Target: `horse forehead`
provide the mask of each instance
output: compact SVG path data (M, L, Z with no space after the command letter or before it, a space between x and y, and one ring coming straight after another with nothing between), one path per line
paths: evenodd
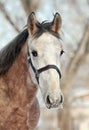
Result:
M62 49L62 41L56 37L51 34L46 32L47 33L43 33L40 37L36 38L33 38L29 40L29 44L28 42L30 48L34 50L34 49L38 51L40 52L38 53L47 52L49 53L49 49L51 52L54 52L53 55L56 51L56 53L61 51Z
M54 43L55 46L57 42L59 45L59 39L52 35L48 33L43 33L39 38L35 40L35 42L37 45L44 44L48 44L46 45Z
M61 46L57 44L59 44L59 39L49 33L45 32L47 33L43 33L40 37L36 38L34 38L30 41L33 41L31 42L32 44L30 45L35 46L42 46L40 47L45 46L51 45L50 44L54 46L55 45Z

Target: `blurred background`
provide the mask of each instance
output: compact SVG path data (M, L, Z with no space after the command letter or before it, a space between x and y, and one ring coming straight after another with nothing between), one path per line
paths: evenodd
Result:
M63 47L65 52L61 59L62 75L61 87L65 98L63 109L59 110L47 110L42 101L42 96L41 98L39 93L38 98L40 103L41 111L40 119L38 125L37 130L89 130L89 0L14 0L16 1L10 0L0 0L0 48L4 47L10 41L20 32L24 29L24 25L25 26L27 21L27 17L30 12L35 11L37 16L37 18L40 22L45 20L49 21L53 19L53 15L57 12L61 13L62 20L62 24L61 35L63 42Z

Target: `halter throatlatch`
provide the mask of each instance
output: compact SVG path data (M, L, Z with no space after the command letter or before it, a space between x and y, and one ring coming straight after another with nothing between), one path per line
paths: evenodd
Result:
M60 79L61 77L61 73L58 67L54 65L48 65L43 67L39 69L36 69L33 64L31 59L29 51L28 52L28 62L31 66L33 70L34 74L35 72L35 77L37 81L38 85L39 83L39 77L40 73L41 73L49 69L54 69L58 72L59 76Z

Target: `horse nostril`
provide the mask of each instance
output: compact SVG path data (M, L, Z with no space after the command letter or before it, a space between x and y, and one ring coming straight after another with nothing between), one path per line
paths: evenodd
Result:
M60 103L64 102L63 101L63 96L61 94L60 99Z
M47 101L47 104L52 104L50 100L50 98L48 94L46 101Z

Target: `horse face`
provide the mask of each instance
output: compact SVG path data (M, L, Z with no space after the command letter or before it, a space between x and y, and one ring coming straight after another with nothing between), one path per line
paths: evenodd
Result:
M45 103L48 109L49 108L60 108L58 107L62 106L63 100L63 95L60 88L60 80L61 76L60 67L60 57L63 52L61 41L58 37L58 32L60 28L61 20L60 15L57 13L56 13L52 22L52 23L48 24L50 23L46 24L46 23L39 26L37 26L37 23L36 18L34 13L30 15L28 19L28 30L31 37L28 40L28 50L29 54L28 58L30 58L29 71L30 71L33 82L38 85L40 89ZM50 29L49 27L50 25ZM48 32L47 30L48 28Z

